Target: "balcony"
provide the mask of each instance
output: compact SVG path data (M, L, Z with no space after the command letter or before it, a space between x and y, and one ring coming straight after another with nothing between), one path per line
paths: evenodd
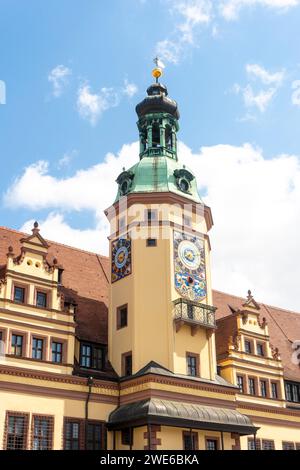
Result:
M216 328L216 324L215 315L216 308L205 304L202 304L198 302L194 302L180 298L174 301L174 320L176 327L176 332L178 332L184 324L191 326L191 334L195 335L198 328L202 327L208 330L212 330Z

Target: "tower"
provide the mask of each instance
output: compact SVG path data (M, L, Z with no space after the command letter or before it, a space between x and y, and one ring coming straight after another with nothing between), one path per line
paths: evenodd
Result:
M116 199L106 213L111 224L110 247L111 276L109 322L109 360L119 376L129 376L138 372L152 361L176 374L191 375L214 381L216 371L214 331L215 327L215 316L212 301L210 274L210 246L208 234L213 222L210 209L203 203L198 193L196 179L192 171L179 161L177 151L177 135L180 117L177 103L169 97L167 88L158 81L163 71L157 65L152 74L157 80L148 87L146 98L136 106L140 146L139 160L133 167L123 170L117 179L118 191Z

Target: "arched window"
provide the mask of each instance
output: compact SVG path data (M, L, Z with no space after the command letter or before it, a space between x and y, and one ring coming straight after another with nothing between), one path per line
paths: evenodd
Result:
M161 143L160 142L160 130L158 122L154 122L152 128L152 147L160 147Z
M165 131L165 145L167 149L172 150L172 130L171 126L166 126Z

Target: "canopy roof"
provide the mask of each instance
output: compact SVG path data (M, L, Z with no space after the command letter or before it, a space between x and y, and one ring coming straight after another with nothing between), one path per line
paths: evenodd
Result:
M235 410L189 403L185 403L154 398L151 398L140 401L123 405L112 412L109 417L108 429L117 429L140 426L147 424L161 424L178 427L229 432L234 432L243 435L254 434L257 430L248 417Z

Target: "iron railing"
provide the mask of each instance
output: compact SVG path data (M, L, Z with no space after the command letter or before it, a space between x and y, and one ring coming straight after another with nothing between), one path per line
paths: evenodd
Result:
M182 321L188 323L192 325L198 325L203 326L209 328L215 328L216 326L215 313L216 309L215 307L197 302L195 302L180 298L173 302L174 306L174 320L178 321Z

